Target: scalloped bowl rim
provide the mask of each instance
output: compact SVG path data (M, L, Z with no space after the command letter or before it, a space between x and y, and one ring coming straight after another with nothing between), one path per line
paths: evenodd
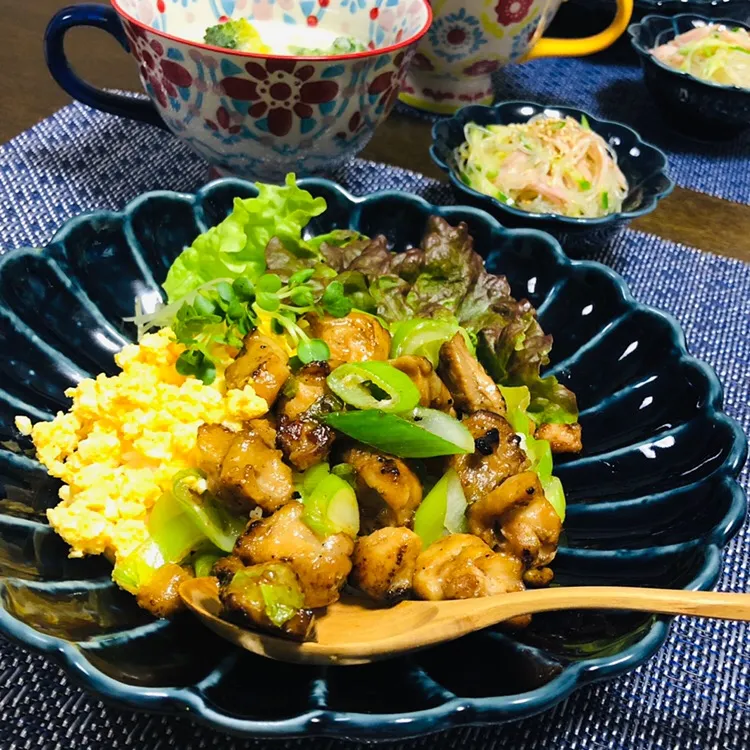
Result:
M671 618L657 617L644 637L615 655L582 660L565 665L559 675L541 687L513 695L466 698L456 697L438 705L416 711L370 714L314 708L296 716L278 720L243 719L220 712L193 687L144 687L120 682L95 667L74 642L40 632L12 616L5 607L0 607L0 632L32 650L49 655L64 667L67 674L99 697L129 708L171 714L187 714L204 725L243 737L292 737L311 736L364 738L369 741L406 738L445 730L453 727L511 720L549 709L589 682L613 677L637 667L653 656L667 638ZM732 483L733 501L719 524L702 540L692 540L658 548L661 555L702 545L705 555L700 569L685 590L707 590L714 585L721 571L722 547L738 531L745 517L746 503L744 490L736 479L747 455L747 440L738 423L722 412L723 389L712 367L688 354L682 329L672 315L635 301L621 276L600 262L569 260L556 240L538 229L507 229L486 211L468 206L435 206L418 196L391 190L356 197L330 180L306 177L297 183L302 187L320 187L336 193L354 208L373 199L391 198L416 204L421 210L450 218L454 214L470 215L488 224L493 235L533 236L544 241L552 252L557 265L590 270L610 278L628 306L662 318L669 326L680 359L695 366L706 392L705 410L732 430L732 449L713 476ZM203 201L213 190L228 185L252 185L249 181L231 177L213 181L192 194L166 190L147 192L130 201L121 211L104 210L85 213L67 221L42 251L22 248L0 256L0 269L19 252L47 254L50 248L66 238L76 227L96 216L116 216L125 221L139 206L155 197L189 201L199 225L203 224ZM611 550L611 555L638 558L639 554L652 553L653 548L642 550ZM206 684L223 663L235 657L231 653L197 684ZM70 581L42 583L46 591L65 588ZM0 592L7 582L21 581L12 577L0 577ZM7 518L23 526L23 519ZM159 627L158 621L143 627Z
M431 133L432 139L430 154L437 166L447 173L454 187L473 196L477 199L490 202L494 207L524 220L540 222L554 221L582 228L594 228L608 225L623 220L631 220L650 213L656 208L658 201L668 196L673 191L675 184L668 171L668 160L664 152L656 146L644 140L636 130L622 123L598 117L580 108L559 104L546 105L536 102L521 100L511 100L492 105L467 105L449 117L439 120L433 125ZM570 114L584 115L592 125L613 126L633 134L637 144L654 153L663 162L648 177L660 174L667 180L667 186L651 197L645 205L636 210L613 213L603 217L591 218L583 218L569 217L552 213L537 213L529 212L510 206L467 185L459 178L454 168L436 153L436 143L442 139L442 134L453 120L465 125L473 114L482 111L493 111L500 112L504 109L518 106L529 106L545 110L556 110Z
M728 91L744 93L750 96L750 89L732 85L718 83L699 78L685 71L678 70L667 65L654 56L651 50L645 48L641 42L641 31L645 28L649 28L652 21L667 21L671 25L683 18L705 22L707 25L716 24L739 26L750 32L750 24L735 19L721 18L712 18L695 13L681 13L670 16L655 13L644 16L640 21L629 26L628 31L632 46L639 55L650 60L660 68L678 77L721 91Z

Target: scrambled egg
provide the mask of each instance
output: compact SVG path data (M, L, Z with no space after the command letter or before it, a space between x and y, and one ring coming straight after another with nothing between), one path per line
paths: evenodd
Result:
M144 336L138 345L128 345L114 357L122 373L112 377L101 374L95 379L86 379L65 392L73 401L70 411L58 413L54 420L33 425L26 416L15 419L19 431L32 437L39 459L52 475L65 482L59 493L61 502L47 513L51 525L71 547L70 557L80 557L87 554L105 554L114 561L123 558L147 539L147 513L161 494L171 488L172 478L177 471L196 465L197 431L202 423L220 423L236 431L243 421L267 413L267 402L256 395L251 386L227 391L221 374L211 386L176 372L175 364L184 347L175 342L170 329Z

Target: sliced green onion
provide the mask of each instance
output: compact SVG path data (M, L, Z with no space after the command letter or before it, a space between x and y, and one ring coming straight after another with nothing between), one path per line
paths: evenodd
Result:
M376 410L356 412L336 412L323 417L328 425L356 440L393 455L408 458L422 458L474 452L474 440L469 431L461 422L440 411L417 407L410 412L398 415Z
M298 610L304 607L304 596L298 580L289 566L282 563L266 563L241 570L236 573L226 588L226 593L235 596L244 608L251 611L264 611L269 620L278 628L295 616Z
M408 375L385 362L347 363L338 367L327 377L327 383L332 392L348 404L360 410L377 409L388 412L398 412L412 410L419 402L421 394ZM383 398L376 397L372 392L383 393Z
M212 553L202 553L196 555L193 564L194 571L196 577L205 577L210 576L214 565L223 555Z
M566 500L561 482L559 478L552 475L543 479L540 476L540 482L544 490L545 496L561 519L561 521L565 521L566 509Z
M206 537L199 525L188 514L172 494L166 493L157 500L152 508L148 518L148 529L151 539L160 549L165 562L170 563L181 563L196 549L205 543Z
M157 570L167 563L158 544L150 538L129 555L115 564L112 576L113 580L119 587L132 594L137 594L141 587L148 583Z
M415 514L414 521L414 531L422 540L425 549L438 539L447 533L464 533L467 527L465 515L467 504L459 477L455 470L449 469L422 501Z
M320 463L306 470L302 475L301 490L303 497L310 495L321 481L330 474L330 467L328 463Z
M591 128L588 120L586 116L587 115L582 114L581 117L581 124L583 128L587 130L591 130Z
M532 430L532 422L526 412L530 404L530 393L528 387L524 386L511 387L509 386L498 386L506 404L506 418L516 432L524 434L529 434Z
M350 484L343 479L333 474L328 474L321 480L317 484L311 493L303 498L304 509L302 519L317 535L323 538L342 532L355 538L359 530L360 522L359 510L356 495Z
M609 206L609 195L606 191L601 193L601 203L603 210L607 210Z
M189 469L177 473L173 480L173 493L175 500L205 537L209 539L214 545L225 552L231 552L238 536L244 529L247 519L232 515L214 498L207 492L199 494L190 488L186 480L191 479L205 479L205 473L195 469Z
M427 358L435 368L438 364L439 352L442 344L452 339L458 331L465 337L468 349L474 354L474 346L467 332L455 322L417 318L397 323L391 329L392 336L391 353L392 358L407 355L422 356Z

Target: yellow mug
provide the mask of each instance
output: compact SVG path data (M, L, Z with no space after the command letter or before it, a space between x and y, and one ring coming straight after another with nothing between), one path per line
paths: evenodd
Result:
M545 57L586 56L609 47L624 33L631 19L634 0L617 0L617 12L611 24L599 34L579 39L558 39L542 37L561 4L561 0L434 0L432 6L434 19L431 27L420 43L402 88L400 99L411 106L436 113L449 114L469 103L488 104L493 100L491 74L507 64Z

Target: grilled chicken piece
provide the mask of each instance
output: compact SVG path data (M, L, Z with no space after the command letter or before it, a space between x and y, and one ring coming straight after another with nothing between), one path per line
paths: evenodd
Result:
M202 425L198 432L199 468L206 472L210 490L234 512L247 513L257 505L267 512L272 512L290 500L293 492L292 470L283 460L282 452L276 448L276 431L266 419L255 419L245 423L245 428L239 432L234 433L219 425Z
M289 357L286 351L276 340L256 330L246 336L241 350L233 363L227 367L225 373L227 389L244 388L247 384L251 384L257 395L266 400L270 409L290 374L288 363Z
M478 411L463 420L463 424L468 428L475 440L475 452L471 454L456 455L450 458L449 465L457 471L462 484L467 501L471 504L477 502L493 490L508 477L523 471L528 465L528 459L520 446L520 440L505 418L489 411Z
M314 613L309 609L295 609L293 615L279 627L269 618L264 589L294 591L298 597L301 586L298 577L290 565L282 562L273 562L247 567L240 565L239 570L246 571L254 577L241 586L233 585L234 573L223 581L220 578L219 597L223 606L222 617L244 627L258 627L276 634L282 634L296 640L308 640L314 631Z
M537 493L527 505L518 505L509 510L502 519L501 532L505 542L503 548L519 557L527 568L542 568L548 565L556 555L562 524L559 516L543 493Z
M383 453L371 448L358 447L347 450L342 459L353 467L357 480L357 497L360 505L361 523L364 530L372 530L387 526L410 526L413 520L413 516L422 499L422 487L417 475L400 459Z
M538 439L547 440L550 444L551 451L555 454L568 453L579 453L582 449L581 425L579 423L571 424L557 424L543 423L536 429L535 436Z
M330 398L331 394L326 384L326 379L332 370L327 362L311 362L303 366L287 383L279 400L277 413L286 417L290 420L294 420L304 415L323 399Z
M374 316L358 312L352 312L343 317L321 316L311 312L305 317L310 326L310 335L325 341L330 350L330 360L340 362L357 362L375 360L387 360L390 352L391 338L389 333Z
M434 408L448 413L455 414L453 407L453 399L445 385L434 370L429 360L424 357L405 355L389 361L391 365L408 375L417 387L420 393L420 406Z
M441 347L439 359L438 373L452 395L457 409L465 415L482 409L502 415L506 414L506 404L499 389L477 359L471 354L462 333L458 333Z
M303 505L293 500L285 505L268 518L251 522L235 544L234 553L247 565L251 565L275 561L288 563L299 578L305 598L305 606L312 609L325 606L338 600L340 590L351 570L352 564L350 559L354 549L354 542L348 535L341 533L330 536L321 541L302 520Z
M524 590L522 579L523 568L521 562L511 555L495 552L480 539L470 534L453 534L437 540L418 556L413 581L414 591L419 598L430 600L459 599L478 597Z
M179 588L182 583L193 577L190 571L176 564L169 563L159 568L148 582L139 589L136 595L137 605L159 618L170 618L183 609L184 605L179 594Z
M334 431L326 425L311 418L300 418L292 421L281 416L277 437L277 443L290 463L300 472L326 460L335 438Z
M422 550L422 540L412 531L403 527L386 527L357 539L352 560L353 568L349 580L352 585L359 588L373 598L379 600L394 601L408 596L411 591L417 558Z
M327 413L334 409L334 397L327 388L326 379L331 370L327 362L314 362L305 365L287 383L278 405L279 423L277 442L287 459L296 469L303 471L318 463L325 461L335 438L335 433L331 428L316 419L317 415Z
M495 549L501 549L516 555L522 560L526 568L540 568L550 563L555 556L562 524L560 518L545 496L537 475L529 471L509 477L493 491L470 506L467 512L469 530Z

